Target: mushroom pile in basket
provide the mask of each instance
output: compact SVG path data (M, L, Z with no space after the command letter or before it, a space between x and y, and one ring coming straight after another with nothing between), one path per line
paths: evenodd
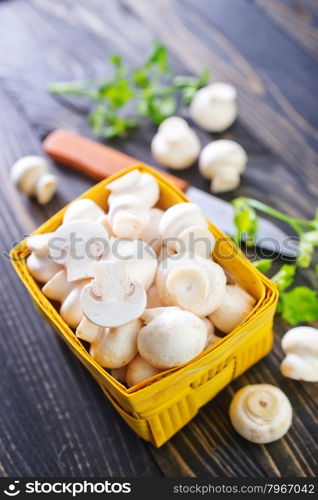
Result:
M39 234L28 238L27 244L31 252L27 260L27 266L32 276L43 285L42 292L59 307L60 314L66 323L75 330L77 337L89 343L89 351L94 360L121 382L131 387L163 371L188 362L239 325L252 310L255 299L236 284L228 283L224 270L211 256L215 242L206 218L199 207L192 203L179 203L164 211L156 207L159 200L159 185L152 175L134 170L107 185L109 210L107 214L91 199L76 200L66 209L62 225L53 233Z

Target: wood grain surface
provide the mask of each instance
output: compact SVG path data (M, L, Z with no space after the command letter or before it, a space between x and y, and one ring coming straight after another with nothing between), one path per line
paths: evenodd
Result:
M195 419L160 449L156 449L137 438L116 413L89 375L32 307L28 294L19 281L6 257L13 243L30 232L68 202L92 185L93 180L57 164L51 166L61 180L57 196L47 206L41 207L16 191L9 180L9 168L21 155L42 153L42 141L51 130L62 127L90 136L85 118L89 104L75 99L50 96L47 91L48 84L55 81L105 76L110 68L106 58L114 52L122 53L130 64L139 64L143 60L152 40L159 39L169 47L173 68L180 73L198 73L204 64L210 68L214 79L223 79L236 85L239 95L239 120L222 136L234 138L245 147L249 155L249 167L242 177L242 184L236 191L222 197L227 200L237 195L252 196L298 216L311 217L318 202L318 120L317 116L318 46L318 6L316 0L152 0L107 0L76 0L12 0L0 2L0 236L1 240L0 361L1 404L0 409L0 475L7 476L233 476L316 476L318 471L317 384L296 382L282 378L278 367L283 356L279 340L288 326L278 319L275 323L275 345L272 353L229 386L203 408ZM248 443L235 433L228 420L228 407L234 392L247 383L272 383L281 387L291 400L294 410L294 423L289 433L278 442L266 445ZM153 163L148 146L156 128L145 123L127 140L116 140L107 144L145 162ZM181 175L196 186L207 190L208 184L194 166ZM303 270L298 282L317 287L317 275ZM199 132L203 145L210 141L212 136Z

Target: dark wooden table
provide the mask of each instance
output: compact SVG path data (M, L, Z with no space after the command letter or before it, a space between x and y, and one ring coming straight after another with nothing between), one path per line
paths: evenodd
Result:
M157 38L167 45L172 55L172 66L180 73L197 73L204 64L212 69L213 78L231 82L238 88L240 109L238 122L223 136L236 138L249 153L249 167L238 190L224 197L229 200L235 195L253 196L298 216L311 217L317 204L318 171L317 164L318 138L317 90L318 72L318 5L316 0L169 0L121 0L77 0L13 0L0 2L0 159L1 247L4 252L68 202L92 185L91 180L58 165L53 167L61 179L58 195L49 205L40 207L17 192L9 181L10 166L23 154L42 153L41 140L55 127L64 127L90 135L85 119L86 105L79 101L49 96L46 88L51 81L101 76L109 69L107 57L114 52L122 53L132 65L141 63L152 40ZM202 409L197 417L162 448L156 449L137 438L116 413L86 371L33 309L28 295L4 255L1 260L0 287L1 337L0 474L23 476L312 476L318 473L317 420L317 384L295 382L282 377L278 368L282 357L280 339L287 326L277 319L275 345L272 353L233 383ZM235 391L246 383L272 383L283 388L291 400L295 411L293 426L285 438L269 445L255 445L244 440L233 431L228 418L228 405ZM154 127L145 125L128 140L114 141L113 146L151 164L149 142L155 131ZM208 185L199 175L195 166L183 174L195 185L207 189ZM307 271L302 274L299 282L317 287L317 277ZM200 134L204 144L211 140L207 134Z

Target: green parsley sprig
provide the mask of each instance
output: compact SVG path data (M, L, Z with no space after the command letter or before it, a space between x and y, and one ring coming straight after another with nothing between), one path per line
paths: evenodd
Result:
M291 288L298 268L307 268L311 265L314 253L314 249L318 246L318 211L313 219L309 220L297 219L288 215L254 199L241 197L233 200L232 202L235 212L234 220L236 228L235 240L240 243L242 234L248 246L255 244L255 239L258 228L258 218L257 211L265 213L285 222L290 225L299 237L299 244L297 257L295 264L284 264L270 279L276 283L280 296L277 309L283 319L293 325L305 322L309 322L318 320L318 292L310 288L303 286ZM272 265L272 259L262 259L252 263L256 268L265 274L270 272ZM318 275L318 264L316 264L315 269Z
M129 130L138 126L138 116L149 118L154 124L158 125L166 118L174 114L178 106L180 96L184 104L189 104L197 90L207 84L209 80L209 73L205 68L198 77L192 76L173 76L168 60L170 56L165 46L158 42L154 42L151 52L142 66L129 70L122 58L118 55L111 56L110 61L113 67L113 73L111 77L100 82L91 80L84 82L62 82L51 84L48 90L53 94L62 94L83 97L93 101L94 105L89 115L88 120L94 134L102 138L112 138L125 135ZM130 116L132 104L134 104L134 114Z
M299 286L286 290L292 285L298 267L294 264L284 264L277 273L272 276L271 280L276 283L279 293L279 300L277 308L277 312L281 315L283 319L293 325L305 322L309 322L318 320L318 292L305 286ZM268 272L272 263L270 259L263 259L258 261L253 262L254 266L264 273ZM266 266L264 264L266 260Z
M258 218L256 210L274 217L290 225L298 236L299 240L297 263L298 267L307 268L310 266L315 247L318 247L318 208L314 218L310 220L306 220L294 218L259 201L251 198L240 197L231 201L235 211L234 220L237 231L235 237L236 241L240 243L243 234L246 239L247 246L253 246L255 243L255 238L258 228Z

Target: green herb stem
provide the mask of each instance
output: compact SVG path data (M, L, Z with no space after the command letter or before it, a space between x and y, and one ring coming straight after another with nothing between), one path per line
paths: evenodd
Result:
M257 200L250 198L247 199L249 205L256 209L268 214L289 224L293 227L298 234L302 234L304 232L300 225L303 225L309 227L313 225L311 221L298 219L291 217L286 214L267 205Z

